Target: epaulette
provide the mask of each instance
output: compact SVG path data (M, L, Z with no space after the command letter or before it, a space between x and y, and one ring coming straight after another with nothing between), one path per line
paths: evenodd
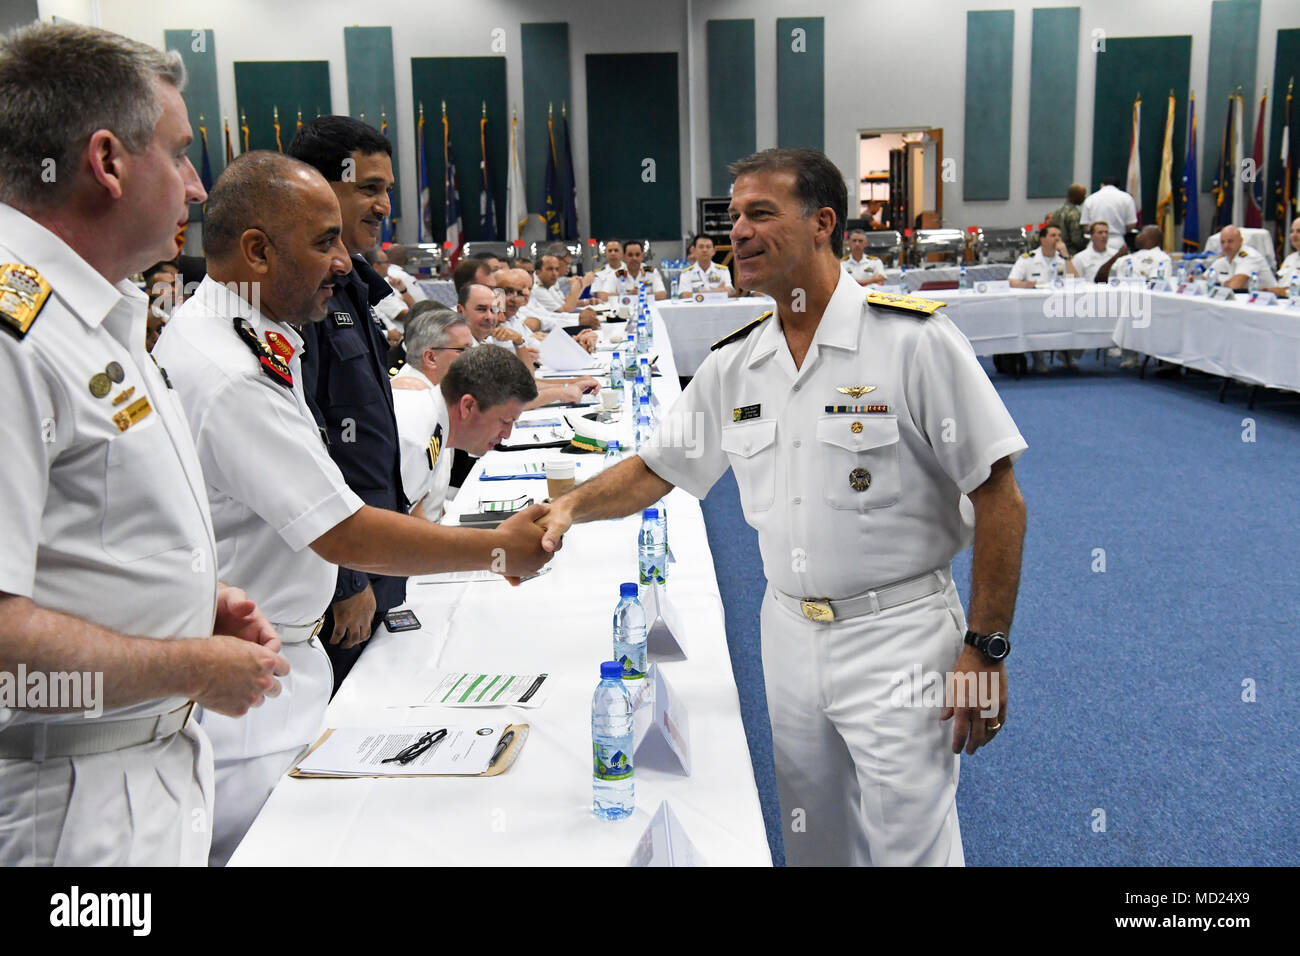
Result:
M1021 258L1032 258L1032 253L1030 252L1026 252L1021 254Z
M287 364L263 342L257 338L256 334L243 318L234 317L233 326L239 337L249 348L258 359L262 372L278 385L287 388L292 388L293 384L292 374Z
M1239 251L1238 256L1240 258L1247 258L1247 252L1244 248Z
M49 283L32 267L20 264L0 264L0 326L21 341L35 321L49 297L51 290Z
M873 292L866 295L866 301L868 305L904 312L915 315L922 315L927 317L946 305L946 303L922 297L901 295L893 293Z
M773 313L769 310L745 325L735 330L717 341L710 347L710 351L716 350L730 343L744 338L766 319L770 317Z

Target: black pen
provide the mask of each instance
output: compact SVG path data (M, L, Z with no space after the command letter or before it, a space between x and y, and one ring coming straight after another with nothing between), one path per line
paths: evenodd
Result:
M540 674L534 681L528 690L518 699L518 703L527 702L536 692L540 687L548 675L546 674Z
M494 766L496 762L504 752L512 741L514 737L514 731L509 731L502 736L495 748L492 756L489 762L489 766Z

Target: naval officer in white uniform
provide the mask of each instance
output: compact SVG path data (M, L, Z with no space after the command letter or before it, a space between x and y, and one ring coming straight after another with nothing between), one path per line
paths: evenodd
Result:
M955 799L959 750L971 753L998 734L1006 717L1005 659L1019 573L1025 510L1010 466L1026 446L963 335L926 300L866 294L843 272L839 260L847 198L843 176L820 151L769 150L735 163L731 208L739 284L774 296L779 316L759 319L718 343L662 423L649 447L553 502L543 545L554 548L571 522L619 517L651 504L676 485L701 498L729 466L735 472L746 520L757 529L768 586L762 613L763 659L788 862L799 864L953 865L963 862ZM914 670L985 682L986 698L926 707L919 692L906 694ZM975 533L969 632L951 577L950 559L972 541L966 508L973 507Z

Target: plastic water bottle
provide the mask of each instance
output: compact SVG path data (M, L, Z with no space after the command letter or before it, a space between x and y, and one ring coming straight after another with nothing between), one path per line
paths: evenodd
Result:
M647 308L644 333L647 353L654 348L654 324L652 316Z
M900 277L899 282L900 288L905 295L909 291L907 283L907 269L906 265L900 262Z
M967 279L967 271L965 265L961 265L959 273L958 286L958 291L963 291L968 288Z
M671 282L671 288L670 297L675 300L679 294L679 282L677 276L674 276Z
M648 416L639 416L636 424L635 433L635 447L638 452L649 443L653 431Z
M644 392L647 396L651 394L653 389L652 384L652 373L648 356L643 356L638 358L638 373L644 380Z
M638 419L645 417L650 423L653 428L656 417L652 407L649 394L643 392L638 401L638 408L637 413Z
M1247 291L1253 295L1259 291L1259 282L1257 272L1252 272L1248 281Z
M637 325L636 344L636 356L648 355L648 340L647 325L643 319L638 321Z
M638 537L639 553L640 584L646 586L656 582L662 584L665 580L666 546L657 508L648 508L643 513L642 522Z
M633 381L632 396L632 401L634 409L639 406L641 400L646 394L644 379L639 370L635 374Z
M1185 263L1180 263L1177 274L1179 287L1186 284L1188 276L1187 271L1187 267Z
M1158 281L1162 281L1166 279L1166 265L1163 260L1158 264L1156 278Z
M630 330L627 336L626 348L624 354L624 365L625 379L629 380L635 376L636 372L636 353L635 338L633 332Z
M1054 262L1052 266L1052 287L1059 287L1063 285L1063 281L1061 275L1059 263Z
M610 388L620 388L624 385L625 375L623 363L621 359L620 352L616 351L612 354L610 366Z
M644 609L639 601L638 585L634 582L620 584L620 599L613 616L613 642L614 656L621 666L623 681L636 681L645 679L648 667L647 634L647 623Z
M620 443L616 440L612 440L607 443L605 458L607 465L611 465L620 461L622 457Z
M1131 278L1134 275L1132 257L1127 257L1125 263L1125 277Z
M604 819L617 820L630 816L635 807L633 751L634 726L631 700L622 679L622 665L616 661L605 661L600 668L601 679L592 699L593 793L593 812Z
M1300 298L1300 272L1296 272L1291 278L1288 285L1288 292L1289 298L1293 299Z
M660 499L655 505L659 515L659 521L666 555L671 555L671 550L668 537L668 518L666 506L664 500ZM666 559L663 571L666 578L668 566L669 561Z

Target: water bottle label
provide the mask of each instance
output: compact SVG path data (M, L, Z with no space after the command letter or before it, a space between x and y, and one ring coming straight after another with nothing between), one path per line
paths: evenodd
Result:
M617 738L604 743L593 740L593 778L604 781L619 781L633 778L634 771L631 751L633 738L630 734L621 738Z
M647 566L642 566L640 570L639 583L642 585L648 585L654 582L665 583L665 578L662 569L657 567L653 563Z
M644 660L641 661L639 665L641 669L638 669L638 663L626 654L617 657L623 668L622 680L627 681L644 679L646 677ZM645 644L640 648L644 652ZM644 657L644 653L639 656Z

